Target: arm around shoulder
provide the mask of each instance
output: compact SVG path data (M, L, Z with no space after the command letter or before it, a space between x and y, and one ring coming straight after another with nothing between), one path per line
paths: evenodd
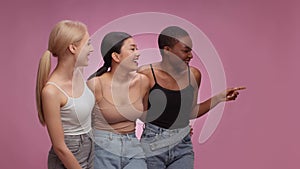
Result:
M96 99L96 102L100 100L101 100L102 96L102 85L99 78L101 77L95 77L87 81L87 84L90 89L93 93Z
M144 122L145 120L146 114L148 107L148 100L149 92L151 87L150 83L150 79L145 75L144 74L140 74L141 77L142 89L141 93L143 93L142 98L143 96L142 100L143 104L143 113L141 117L140 116L140 120Z

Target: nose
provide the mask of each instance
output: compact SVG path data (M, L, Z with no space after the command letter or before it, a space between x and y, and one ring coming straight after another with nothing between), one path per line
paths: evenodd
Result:
M93 44L92 46L91 44L90 51L91 52L95 51L94 50Z
M138 59L140 55L140 53L141 52L137 51L136 50L135 55Z

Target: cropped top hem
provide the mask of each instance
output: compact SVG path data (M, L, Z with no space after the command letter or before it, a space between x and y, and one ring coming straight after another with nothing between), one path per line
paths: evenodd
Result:
M72 133L64 133L64 135L72 136L77 135L81 135L90 133L92 130L92 128L88 129L90 130L78 132L74 133L76 132Z

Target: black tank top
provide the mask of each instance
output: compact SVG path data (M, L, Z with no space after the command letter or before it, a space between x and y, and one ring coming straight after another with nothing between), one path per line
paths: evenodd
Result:
M151 69L155 83L153 87L150 89L148 103L148 111L146 121L150 123L166 129L173 129L186 127L189 123L190 117L192 110L193 98L194 92L194 88L191 84L190 79L190 70L188 66L188 75L189 85L181 90L171 90L164 88L158 84L155 75L154 71L151 64L150 65Z

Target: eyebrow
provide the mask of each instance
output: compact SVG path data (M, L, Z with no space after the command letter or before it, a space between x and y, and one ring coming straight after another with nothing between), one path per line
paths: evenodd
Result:
M137 45L135 44L130 44L130 46L137 47Z
M192 50L192 48L186 45L183 47L189 49L187 50Z

